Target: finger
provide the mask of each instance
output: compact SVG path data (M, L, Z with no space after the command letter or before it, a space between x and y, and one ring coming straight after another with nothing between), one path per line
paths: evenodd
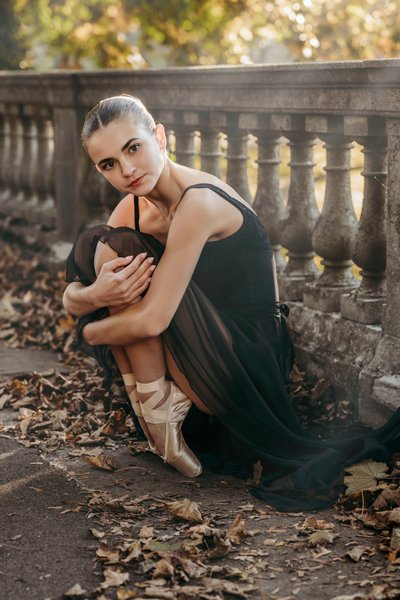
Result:
M142 293L143 294L149 286L151 279L147 278L143 284L138 288L132 296L130 303L132 303L139 300Z
M133 256L127 256L125 257L117 257L109 261L104 262L102 268L104 270L110 271L114 271L119 268L124 267L130 263L132 262Z
M136 280L130 291L133 293L137 292L138 289L149 279L150 279L150 275L148 271L147 271L137 280Z
M134 264L136 259L129 265L124 268L124 273L126 277L130 277L134 274L134 278L140 277L140 276L147 271L154 261L154 257L149 257L142 260L140 264Z

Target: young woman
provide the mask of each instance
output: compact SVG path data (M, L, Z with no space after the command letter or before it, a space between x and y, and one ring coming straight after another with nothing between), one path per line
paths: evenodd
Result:
M84 231L75 244L67 263L67 280L71 282L64 294L65 309L79 317L80 343L100 357L106 347L111 348L126 385L132 405L152 450L182 473L193 477L201 474L201 462L182 438L181 427L192 405L188 435L206 467L243 476L250 476L254 462L260 461L264 472L255 494L282 510L316 508L330 505L341 490L344 466L368 457L386 460L400 445L398 412L385 427L359 438L320 441L302 429L290 405L285 385L292 362L292 348L285 321L287 307L279 304L274 258L267 234L251 207L229 185L212 175L174 163L167 157L165 132L138 99L125 95L104 99L87 114L81 140L92 161L105 178L125 195L107 223Z

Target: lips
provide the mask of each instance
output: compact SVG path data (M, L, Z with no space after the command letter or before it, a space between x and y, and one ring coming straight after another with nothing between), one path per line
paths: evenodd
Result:
M129 185L130 188L135 188L139 186L141 184L144 177L144 175L132 181Z

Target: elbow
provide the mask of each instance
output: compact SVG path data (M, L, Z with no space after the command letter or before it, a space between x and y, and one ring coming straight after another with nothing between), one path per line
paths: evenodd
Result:
M143 331L143 338L152 338L159 337L168 327L170 323L171 319L165 319L162 315L158 314L156 315L152 315L143 319L144 326Z

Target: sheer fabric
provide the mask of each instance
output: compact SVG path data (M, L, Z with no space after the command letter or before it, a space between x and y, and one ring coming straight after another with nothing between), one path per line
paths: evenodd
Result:
M210 184L199 184L189 187L210 188L240 210L244 221L236 233L220 240L206 243L190 283L168 328L161 336L192 388L214 415L209 417L193 408L185 424L185 436L207 468L244 477L251 476L254 462L260 461L263 467L261 482L253 489L254 495L282 511L315 509L330 506L342 490L344 467L365 458L387 461L391 454L400 449L400 411L396 412L384 427L362 436L319 440L300 426L287 394L286 385L293 360L293 350L286 324L288 308L277 301L273 252L264 228L252 210L217 187ZM135 255L145 251L158 262L164 250L163 245L151 235L130 228L101 225L85 230L75 243L67 262L67 281L79 281L88 286L95 278L93 263L95 249L99 240L109 244L120 256ZM107 310L102 309L78 321L78 344L81 349L93 355L106 367L111 359L106 347L87 347L80 333L86 322L105 317Z

